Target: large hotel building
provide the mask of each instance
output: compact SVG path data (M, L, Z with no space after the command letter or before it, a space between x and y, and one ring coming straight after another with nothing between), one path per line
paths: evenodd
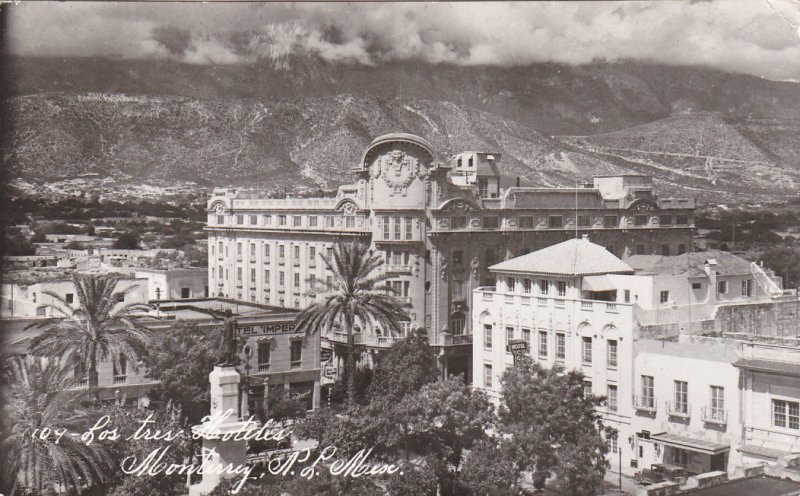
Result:
M320 257L339 240L358 240L385 258L385 270L391 274L390 284L412 306L406 330L420 326L427 329L432 344L438 349L443 374L464 374L470 381L472 329L470 293L479 286L495 284L488 266L584 234L619 257L637 254L674 255L693 250L694 199L659 197L649 176L635 175L595 177L592 182L576 188L501 187L502 168L499 153L463 152L443 159L426 140L410 134L389 134L376 138L366 149L354 171L356 182L340 187L335 197L275 199L234 189L216 189L208 202L209 292L214 296L300 309L315 298L315 282L331 277ZM399 337L379 332L375 335L358 334L357 341L373 352L388 347ZM325 335L336 343L344 337L335 330L327 330Z

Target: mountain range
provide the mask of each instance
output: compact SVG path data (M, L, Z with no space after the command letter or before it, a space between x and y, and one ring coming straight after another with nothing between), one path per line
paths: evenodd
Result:
M521 67L467 67L404 62L375 66L332 64L305 56L280 61L250 65L206 66L165 62L76 58L60 59L10 58L0 80L11 95L6 102L13 124L12 140L3 146L2 160L12 177L45 181L92 171L130 181L191 180L210 185L241 184L271 189L332 187L352 179L347 174L371 139L386 132L410 132L429 139L442 155L469 150L501 152L504 174L532 185L569 185L593 175L624 173L651 173L666 193L729 201L734 198L756 199L797 194L800 174L800 84L774 81L702 68L623 62L578 66L539 64Z

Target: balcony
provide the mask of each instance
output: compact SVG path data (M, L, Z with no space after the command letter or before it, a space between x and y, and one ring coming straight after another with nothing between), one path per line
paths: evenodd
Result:
M256 262L256 258L255 256L251 256L249 259L249 261L251 264L255 264Z
M285 265L285 259L284 257L280 257L279 259L278 257L278 264L281 265Z
M618 313L617 305L613 303L606 303L605 308L606 313L614 313L614 314Z
M113 378L113 383L114 385L127 383L127 375L114 375Z
M482 297L482 301L487 302L493 302L494 296L494 294L492 293L487 292L483 292Z
M298 362L291 362L290 368L293 369L297 369L301 368L302 362Z
M708 423L720 425L726 425L728 421L728 414L727 410L702 407L701 414L703 422Z
M270 364L268 363L264 363L266 364L258 364L258 372L265 372L269 371L270 367Z
M656 413L657 409L656 403L653 397L646 397L634 396L634 403L633 405L636 410L651 413Z
M504 302L505 300L505 304L514 304L514 296L512 295L505 295Z
M236 261L238 262L242 262L242 260L243 260L241 255L237 255L236 257Z
M665 406L668 416L678 418L687 419L691 417L691 405L685 404L677 404L670 402L666 402Z
M537 305L541 307L545 307L548 306L548 302L547 298L543 298L539 297L541 298L537 298Z
M591 301L581 301L580 309L584 311L592 311L593 309L593 302Z
M561 309L565 308L565 300L563 299L556 299L555 298L554 303L555 308L559 308Z

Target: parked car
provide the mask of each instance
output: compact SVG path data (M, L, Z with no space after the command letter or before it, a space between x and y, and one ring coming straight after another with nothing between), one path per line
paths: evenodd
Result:
M649 485L667 481L682 483L686 481L687 475L686 469L680 466L660 463L650 465L652 466L648 469L647 468L635 473L634 478L637 483L643 485Z

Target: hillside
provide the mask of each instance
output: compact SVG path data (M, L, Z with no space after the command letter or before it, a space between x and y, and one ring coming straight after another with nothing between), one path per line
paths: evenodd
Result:
M736 120L749 118L800 119L800 84L779 82L699 67L671 66L630 62L600 63L578 66L544 63L516 67L435 65L413 62L398 62L375 65L333 64L312 56L293 56L277 62L266 60L250 65L194 65L163 61L117 60L98 58L7 58L0 74L0 83L12 95L26 95L49 92L96 92L180 96L206 100L230 99L263 100L318 98L346 94L451 102L491 113L549 135L597 134L614 131L668 117L676 110L714 111Z
M13 178L44 180L94 172L124 181L191 180L207 185L251 184L270 189L331 187L352 180L346 173L372 138L384 133L402 131L418 134L430 140L443 154L467 150L489 150L502 153L505 173L532 185L569 185L593 175L630 172L654 175L665 194L694 195L711 199L796 194L800 162L800 84L776 82L697 67L674 67L628 62L574 66L539 64L522 67L466 67L402 62L377 66L331 64L309 57L295 57L276 64L201 66L168 62L83 58L61 59L9 58L0 81L13 96L7 100L13 127L12 140L3 146L2 162Z
M786 145L798 139L786 139L784 143L773 137L775 133L763 131L759 137L756 131L757 122L747 120L737 123L728 123L720 113L683 111L665 119L611 133L577 137L561 137L561 141L608 158L615 158L644 167L663 170L689 178L708 181L717 186L725 186L740 190L737 184L760 189L764 192L796 189L800 183L800 164L794 161L792 147ZM764 128L766 119L761 119L760 126Z

